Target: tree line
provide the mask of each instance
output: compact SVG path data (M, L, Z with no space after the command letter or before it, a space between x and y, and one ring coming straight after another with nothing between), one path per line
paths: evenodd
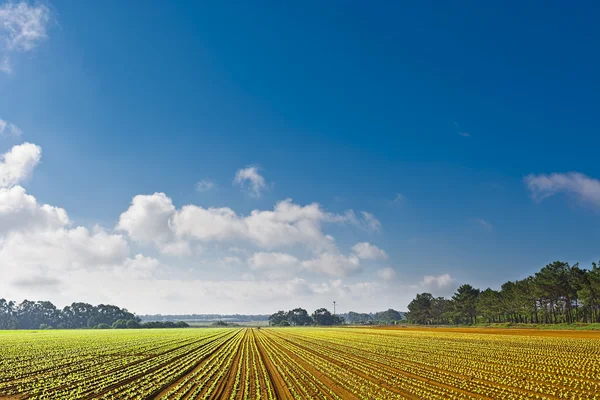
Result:
M490 288L481 291L468 284L461 285L450 299L435 297L428 293L418 294L408 307L407 319L412 323L423 324L473 324L481 322L494 323L525 323L532 324L585 323L600 322L600 266L594 262L591 269L580 268L579 264L570 265L565 262L556 261L543 267L539 272L522 280L505 282L498 291Z
M340 325L344 323L344 318L339 315L333 315L330 311L325 308L320 308L314 311L312 315L309 315L305 309L300 308L296 308L287 312L282 310L275 313L269 316L269 325L274 326L301 326L320 325L325 326L336 325Z
M138 317L126 309L122 309L116 306L101 304L96 306L86 303L77 302L60 309L48 301L33 301L25 300L19 304L0 298L0 330L9 329L76 329L87 328L106 329L110 328L123 329L152 328L180 328L190 326L184 322L146 322L142 323Z
M405 319L404 314L393 309L387 309L389 310L373 313L359 313L351 311L344 316L346 321L351 324L360 324L364 325L377 324L395 324Z

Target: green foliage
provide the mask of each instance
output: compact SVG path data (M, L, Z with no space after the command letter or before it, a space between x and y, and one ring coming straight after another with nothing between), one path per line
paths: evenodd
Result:
M366 313L355 313L357 312L350 311L347 316L348 323L353 324L370 324L374 321L371 315Z
M422 294L417 294L416 298L409 303L407 316L408 320L414 323L421 324L427 324L431 323L432 319L432 308L433 296L429 293L420 293Z
M547 325L600 323L600 267L594 262L591 270L582 269L577 263L571 267L568 263L557 261L547 265L538 272L522 280L502 284L499 291L489 288L483 291L466 284L459 287L451 299L434 298L428 293L418 294L408 307L409 311L407 315L409 322L420 324L473 324L477 323L500 324L542 324Z
M273 314L269 317L269 325L276 326L280 326L283 322L287 322L289 326L289 322L287 321L288 317L288 315L285 311L281 310Z
M325 308L321 308L316 310L313 312L312 317L316 325L322 325L326 326L335 324L334 323L334 319L332 314Z
M308 326L313 324L313 320L305 309L297 308L287 312L287 319L290 324L294 326Z
M390 323L394 323L403 319L401 314L397 311L393 309L389 309L381 312L377 312L374 317L375 320L379 323L384 323L388 324Z
M127 321L122 319L119 319L112 324L112 328L115 329L126 329L127 327Z
M126 322L126 328L129 329L136 329L140 328L140 323L136 320L131 319Z

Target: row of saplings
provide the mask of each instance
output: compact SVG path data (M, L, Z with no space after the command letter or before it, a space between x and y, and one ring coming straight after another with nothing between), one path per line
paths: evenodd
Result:
M333 314L325 308L318 309L310 316L305 309L299 308L287 311L288 312L282 310L272 314L269 318L269 325L274 326L303 326L318 325L327 326L344 324L344 318L338 315Z

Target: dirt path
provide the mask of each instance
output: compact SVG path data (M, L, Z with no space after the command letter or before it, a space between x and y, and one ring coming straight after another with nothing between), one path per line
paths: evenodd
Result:
M256 337L256 333L252 331L260 356L266 368L277 399L293 399L293 396L287 385L285 381L269 357L264 347Z

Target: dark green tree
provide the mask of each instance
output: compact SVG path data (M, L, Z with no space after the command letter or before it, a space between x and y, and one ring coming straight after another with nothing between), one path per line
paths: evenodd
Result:
M428 324L432 322L432 303L434 299L430 293L420 293L422 294L417 294L416 298L408 305L408 309L407 318L409 322L417 324Z
M456 311L462 322L473 324L476 322L477 312L477 301L480 291L468 284L462 284L457 290L452 299L453 299Z
M333 325L334 323L334 319L332 314L325 308L321 308L316 310L313 312L312 317L316 325L322 325L326 326Z

